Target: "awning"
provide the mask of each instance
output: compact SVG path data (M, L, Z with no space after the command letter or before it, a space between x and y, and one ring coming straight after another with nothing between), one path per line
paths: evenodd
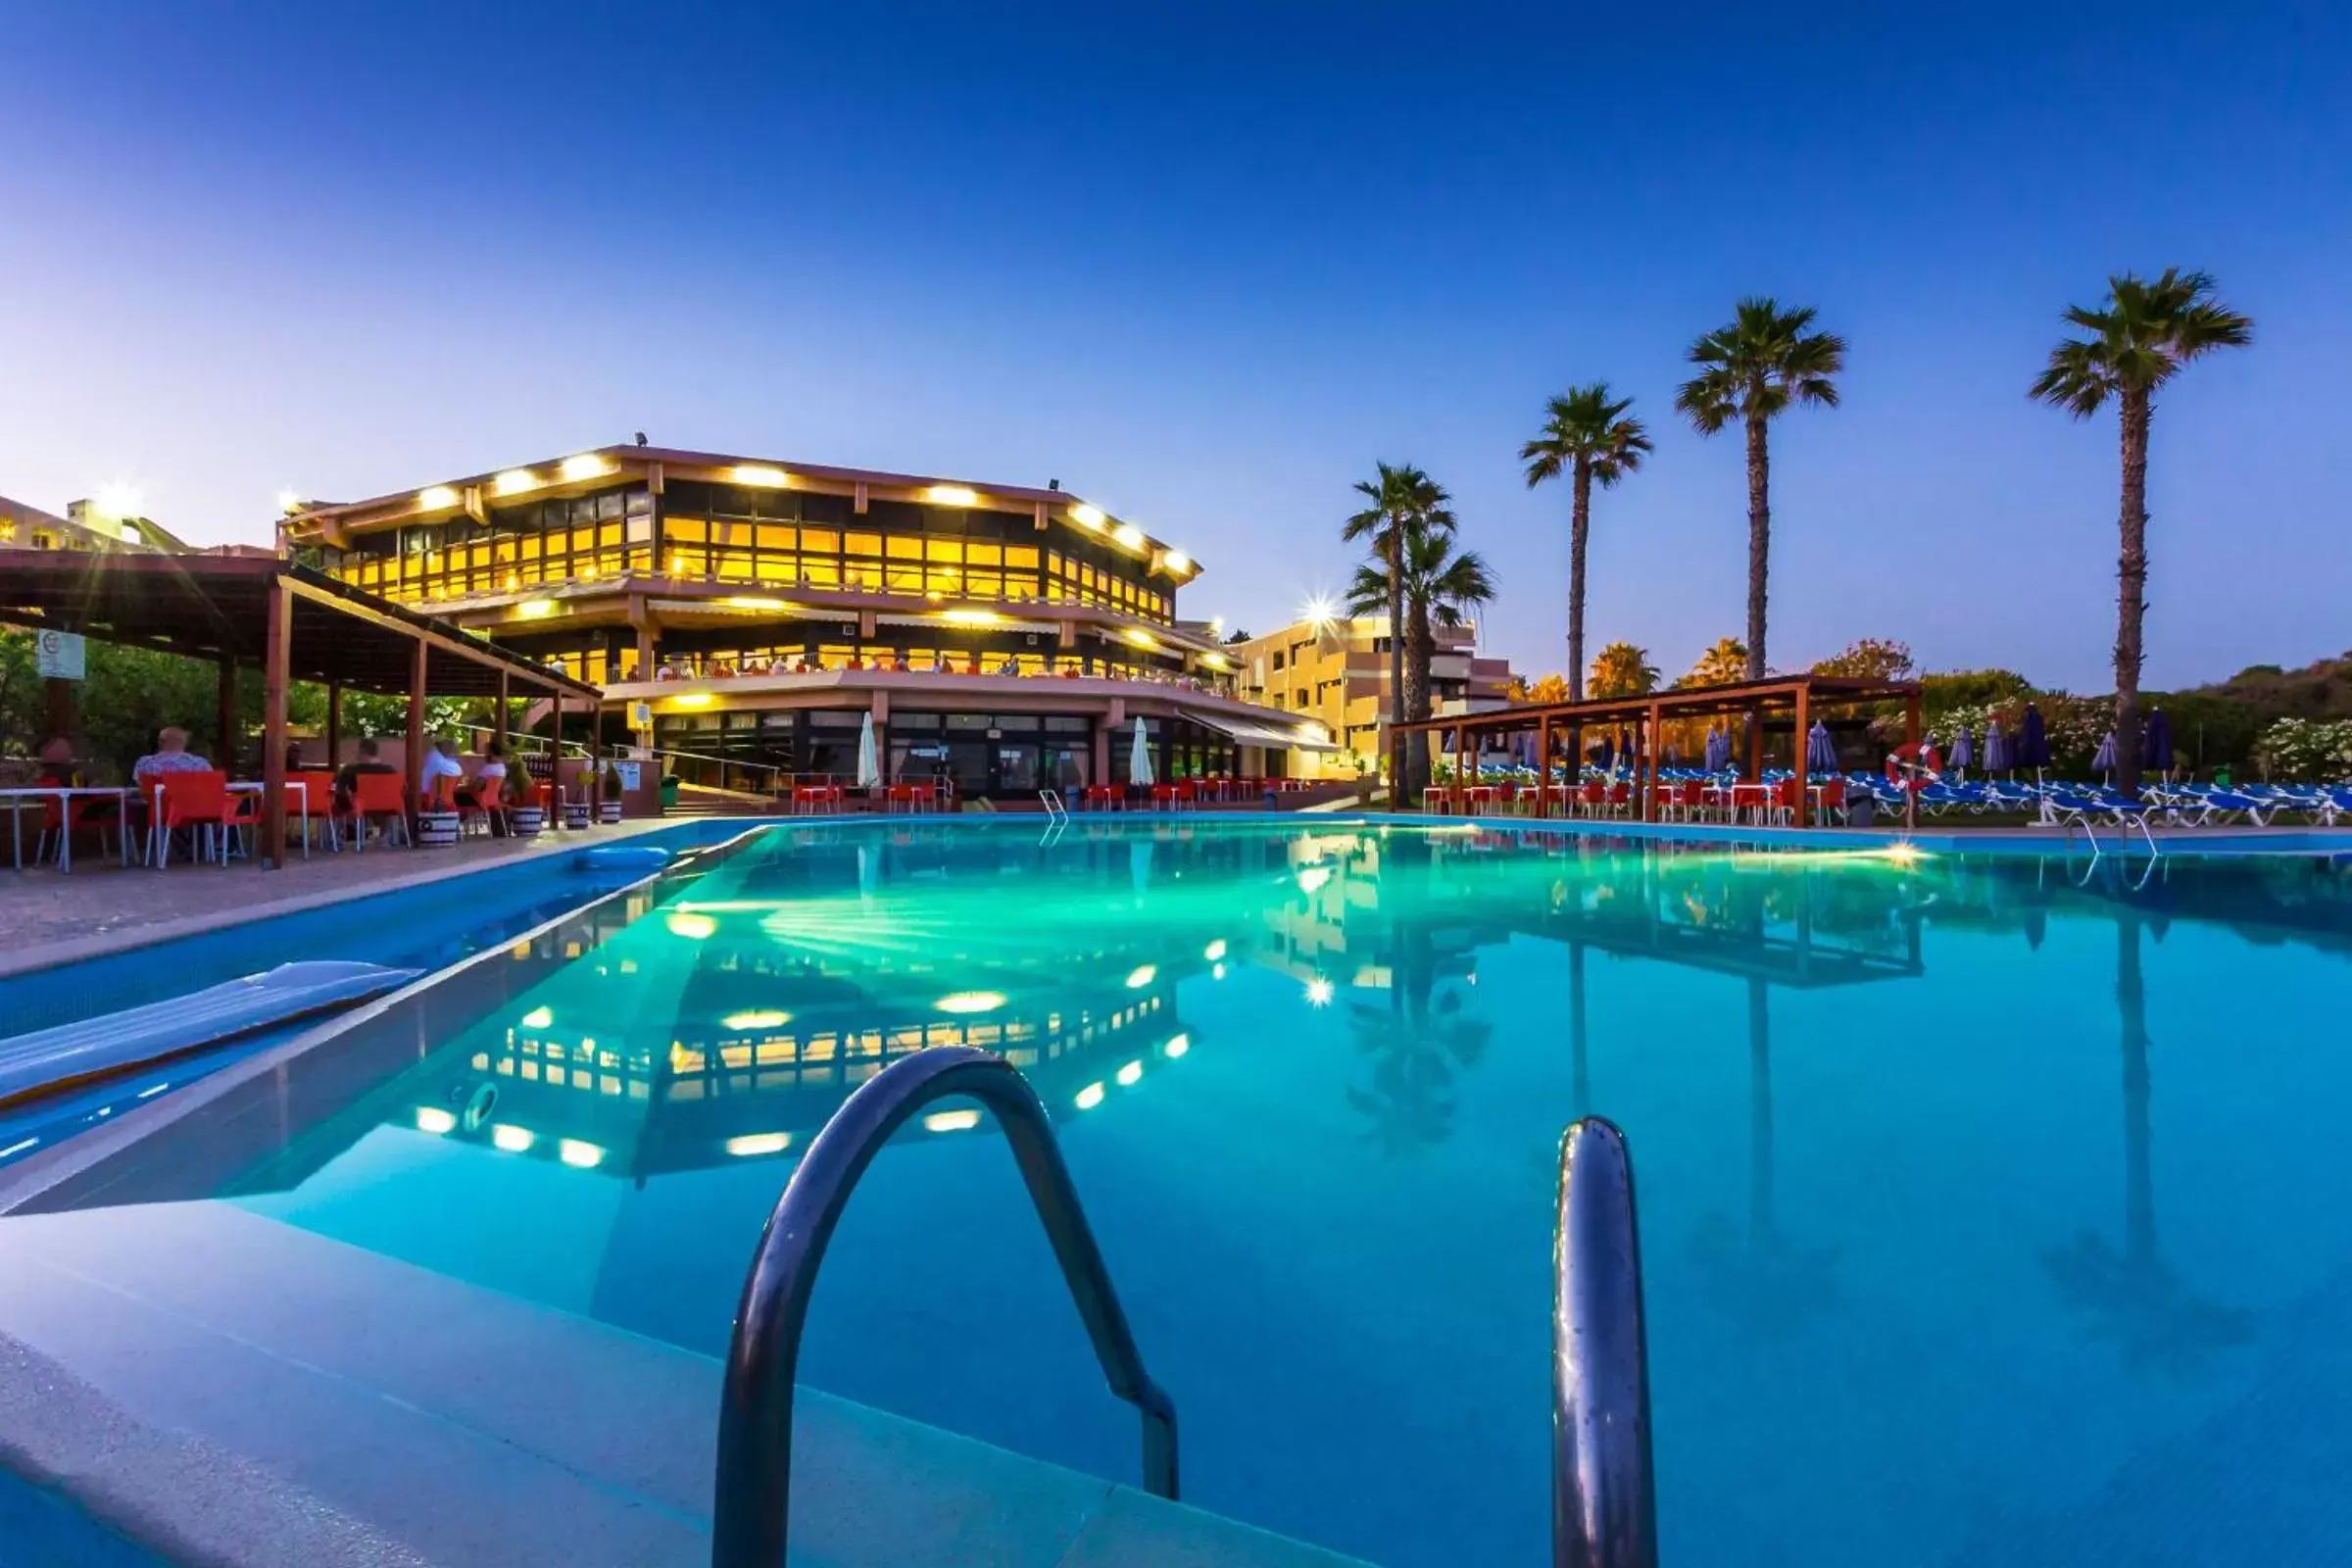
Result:
M1237 743L1312 752L1334 753L1343 749L1315 732L1298 728L1262 724L1226 715L1187 709L1186 716L1227 735Z

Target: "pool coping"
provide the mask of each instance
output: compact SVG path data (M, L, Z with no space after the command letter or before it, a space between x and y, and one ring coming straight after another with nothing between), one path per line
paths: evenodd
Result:
M524 945L603 905L624 899L681 871L680 859L693 858L693 875L701 876L707 861L724 858L775 826L775 819L761 818L738 833L712 844L694 847L643 876L578 904L499 944L423 974L396 990L360 1006L325 1019L283 1042L204 1076L173 1093L77 1133L0 1171L0 1218L9 1215L187 1116L208 1107L231 1092L328 1043L346 1031L380 1017L423 991L474 967L504 958L516 945Z

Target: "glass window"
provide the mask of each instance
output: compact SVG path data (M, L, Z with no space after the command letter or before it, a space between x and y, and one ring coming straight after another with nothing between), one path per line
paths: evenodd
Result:
M934 537L926 541L925 553L929 562L961 564L963 558L963 544L959 539Z
M663 519L663 534L665 541L673 543L703 543L709 540L709 525L703 518L670 516Z
M851 556L877 557L881 554L881 536L877 533L865 531L853 531L844 535L845 553Z
M1030 568L1033 572L1039 565L1040 551L1034 546L1005 546L1004 561L1006 565Z
M838 532L828 528L802 528L800 532L800 546L804 554L833 554L838 551L840 541Z
M894 560L920 560L922 555L922 541L919 537L906 535L890 535L886 541L887 555Z
M762 523L756 529L757 547L763 552L786 552L794 550L797 544L797 531L790 526Z

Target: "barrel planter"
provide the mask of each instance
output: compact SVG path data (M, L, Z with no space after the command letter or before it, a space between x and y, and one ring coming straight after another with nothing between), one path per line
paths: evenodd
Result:
M545 827L545 808L534 805L512 808L508 813L510 830L517 837L536 837Z
M460 815L456 810L423 810L416 814L416 841L419 848L451 847L459 841Z
M598 804L598 819L602 824L611 825L619 823L622 819L622 802L617 799L605 799Z
M567 800L563 805L563 821L564 829L584 831L591 825L592 804L585 800Z

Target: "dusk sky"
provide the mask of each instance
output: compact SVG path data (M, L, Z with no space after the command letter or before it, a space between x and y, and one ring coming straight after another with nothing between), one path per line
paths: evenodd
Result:
M2080 425L2024 396L2073 302L2095 303L2111 270L2201 267L2256 323L2255 347L2200 364L2157 406L2148 685L2161 688L2352 648L2343 368L2352 358L2352 28L2341 6L2034 5L1647 8L1355 5L787 6L14 4L0 37L0 493L54 511L111 481L136 485L150 514L197 542L267 541L276 492L348 500L648 434L659 444L1075 490L1192 552L1207 569L1181 609L1261 631L1350 572L1336 530L1376 460L1418 463L1454 492L1466 539L1499 570L1486 640L1531 674L1563 664L1567 491L1524 488L1515 455L1554 390L1599 378L1634 396L1658 444L1647 470L1595 501L1589 637L1634 639L1672 676L1743 620L1745 499L1738 434L1700 440L1671 411L1686 346L1749 292L1811 305L1851 343L1841 410L1792 413L1775 428L1773 662L1796 666L1864 634L1908 639L1929 668L2009 664L2042 683L2109 689L2117 478L2113 415Z

